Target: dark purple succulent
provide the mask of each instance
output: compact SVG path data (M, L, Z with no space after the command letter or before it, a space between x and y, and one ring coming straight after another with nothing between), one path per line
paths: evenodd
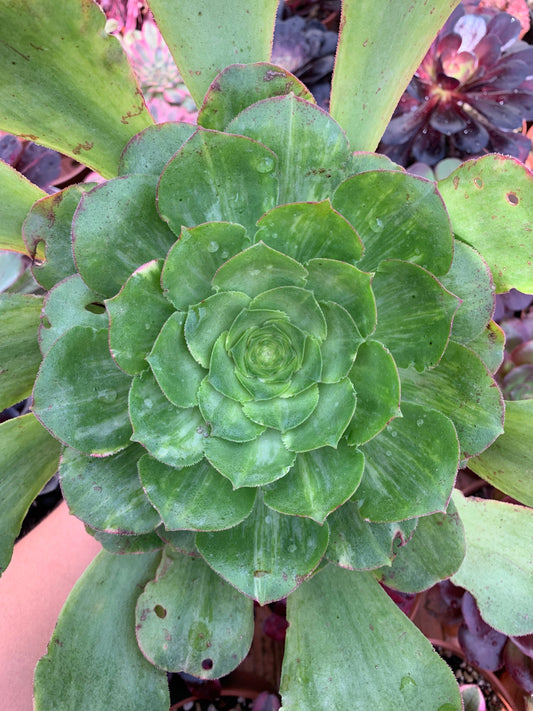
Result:
M29 180L46 191L51 192L51 184L59 177L61 170L61 159L60 154L53 150L44 147L30 141L26 141L10 134L0 133L0 159L14 167Z
M503 11L492 17L465 13L465 8L459 5L433 43L403 96L383 137L380 150L400 164L407 165L417 160L432 166L447 156L467 158L490 152L500 152L525 160L531 147L531 140L518 131L524 119L533 120L533 47L517 39L521 29L520 21Z

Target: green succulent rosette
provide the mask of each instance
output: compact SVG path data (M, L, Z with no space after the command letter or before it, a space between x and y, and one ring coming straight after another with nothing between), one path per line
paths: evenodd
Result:
M34 271L48 291L39 334L43 360L34 389L34 412L41 422L64 446L60 467L63 492L71 509L112 552L165 550L158 575L138 601L138 640L146 656L160 666L215 678L232 668L206 665L204 649L186 663L160 641L161 624L179 627L179 603L150 603L201 575L217 586L238 619L231 623L249 643L251 598L263 603L286 597L326 561L354 570L371 570L394 586L393 576L384 572L398 552L394 542L409 540L420 519L430 530L435 517L445 517L458 466L488 447L502 431L503 402L493 377L500 355L491 321L494 298L490 272L475 249L454 239L446 210L434 183L404 172L382 156L351 152L343 131L285 71L275 86L264 87L264 65L228 68L213 85L199 114L199 126L164 124L148 128L132 139L122 155L119 177L92 188L70 188L36 203L23 229L28 244L45 239L47 260ZM455 552L444 557L442 578L456 571L465 549L458 533ZM237 89L244 83L251 105Z

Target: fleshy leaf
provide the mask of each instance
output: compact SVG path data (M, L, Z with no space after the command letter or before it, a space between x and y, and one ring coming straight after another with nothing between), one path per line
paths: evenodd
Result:
M511 496L518 501L533 508L533 467L531 455L531 435L533 419L533 400L522 401L509 401L505 403L505 412L504 433L482 454L469 460L468 467L474 472L500 490Z
M0 62L3 67L9 67L10 81L5 83L0 90L0 125L4 129L71 156L107 177L116 176L119 157L126 142L136 133L153 123L126 57L117 39L105 32L105 16L98 6L86 2L72 3L64 0L54 3L42 3L35 7L27 0L16 4L4 3L0 36ZM20 99L25 96L32 96L31 104ZM17 92L13 93L12 86L17 86Z
M252 310L259 309L279 310L288 316L289 321L305 333L321 341L325 339L327 331L325 318L316 300L311 292L295 286L282 286L262 292L254 298L248 308Z
M446 273L452 261L453 249L453 239L449 220L443 201L436 188L435 183L401 171L381 170L360 173L348 179L338 187L333 198L333 207L343 215L359 234L365 246L365 252L357 267L366 271L375 271L382 260L389 259L399 259L417 264L437 275Z
M533 218L533 207L529 197L533 187L533 175L519 160L501 155L488 155L478 159L466 161L447 178L439 182L439 189L445 200L455 235L479 251L490 267L497 293L502 293L514 288L525 293L533 292L533 251L529 237ZM524 235L522 239L517 239L517 235ZM494 234L498 234L498 239L494 239Z
M203 301L213 293L211 282L217 270L228 258L243 250L249 243L245 235L245 230L241 225L230 223L206 223L191 229L183 228L179 239L169 252L162 272L162 285L167 297L177 309L186 310L188 306Z
M393 170L404 171L404 168L396 164L385 155L366 151L355 151L351 156L348 172L353 174L377 170Z
M155 458L171 466L188 466L197 462L202 458L205 439L208 434L207 427L197 407L179 408L172 405L162 392L151 372L146 371L133 379L129 397L129 409L133 431L132 440L137 441L144 445Z
M115 711L168 711L170 701L166 674L149 663L139 650L135 635L134 615L139 591L154 575L161 554L118 556L102 551L77 582L62 611L46 655L39 661L35 674L35 707L37 711L47 711L57 705L59 699L64 708L84 707L89 699L94 708L111 708Z
M162 326L174 310L163 294L160 284L162 264L161 260L152 260L135 270L115 297L105 301L110 320L110 330L109 337L111 354L119 367L130 375L136 375L147 367L146 359Z
M293 259L259 242L226 262L218 271L213 280L213 285L216 290L230 291L235 290L242 291L252 298L264 291L283 286L293 286L300 287L304 286L307 273L306 269Z
M205 456L218 471L229 479L235 488L260 486L276 480L284 476L293 464L296 454L287 450L282 441L280 433L274 430L268 429L252 441L239 443L209 436L205 441Z
M466 553L463 563L452 579L455 584L465 588L475 597L480 612L485 622L506 635L524 635L533 633L533 620L531 614L531 581L533 577L533 560L530 546L524 543L533 539L533 511L527 508L490 500L466 498L457 489L452 497L464 526L466 541Z
M282 513L301 516L307 516L322 524L331 512L352 496L361 480L364 464L364 458L361 452L340 443L337 449L325 447L298 455L293 466L287 475L278 481L264 487L266 505Z
M250 419L244 414L242 405L219 392L211 386L208 380L204 379L198 389L198 398L200 411L210 428L210 432L212 436L230 440L234 442L245 442L253 440L263 432L265 428Z
M333 302L322 302L321 306L327 325L327 338L321 345L321 350L323 366L321 377L321 382L332 383L337 382L348 375L352 367L357 352L362 339L356 325L346 309Z
M0 185L2 193L9 196L9 200L3 200L0 209L0 249L6 249L18 252L27 253L27 248L21 236L23 222L33 203L43 197L45 193L4 161L0 161Z
M419 592L427 589L444 579L448 578L456 572L462 563L465 553L465 544L464 529L452 500L446 513L436 513L429 516L421 517L411 539L406 543L395 541L393 546L395 555L392 565L377 572L378 579L389 587L402 592Z
M188 555L199 557L195 541L196 535L196 531L170 531L163 529L159 529L158 534L163 541L169 545L175 551Z
M348 698L351 709L391 709L406 711L417 709L434 709L440 711L461 711L461 701L458 687L450 668L433 650L431 644L395 604L370 573L348 571L329 564L288 598L287 617L289 623L282 671L281 690L284 711L299 711L316 708L316 699L320 698L321 708L344 709Z
M219 73L209 88L204 100L198 116L198 124L205 128L222 131L226 128L230 121L246 108L257 101L275 96L280 96L292 93L308 101L314 102L314 98L304 84L288 71L282 67L264 62L258 62L254 64L237 64L231 65Z
M15 539L20 531L23 520L32 502L55 472L59 463L60 445L40 424L33 414L29 413L20 417L9 420L0 424L0 499L2 503L3 513L0 519L0 575L4 572L11 559Z
M147 359L158 383L165 395L174 405L185 408L192 407L197 404L197 390L206 373L189 352L183 331L186 313L175 312L167 320L161 330Z
M39 420L62 442L85 454L110 454L126 447L130 442L131 428L126 407L127 395L131 379L120 370L111 358L108 346L108 329L95 330L91 328L76 326L65 333L52 345L41 366L34 388L34 411Z
M445 510L454 484L458 463L459 448L455 429L450 419L438 412L408 403L402 403L402 416L391 421L389 425L361 448L365 456L365 469L362 481L354 497L360 502L361 516L373 521L395 521Z
M150 260L164 257L175 240L175 236L159 218L155 204L155 191L157 177L149 175L131 175L111 180L98 186L83 196L75 215L72 227L74 257L80 274L91 288L107 297L115 295L132 272Z
M227 336L227 332L223 332L217 339L212 349L210 361L209 382L214 388L227 397L243 403L252 399L252 395L237 379L234 370L234 364L227 352L225 346Z
M259 496L249 517L239 525L226 531L197 534L197 546L202 556L215 571L246 595L256 600L262 605L285 597L299 585L318 565L327 546L328 536L327 525L321 526L307 517L285 516L265 507Z
M119 176L131 174L160 175L168 161L187 139L193 134L196 129L194 125L187 123L172 122L150 126L134 136L125 147L120 158L118 172Z
M30 395L39 366L41 358L38 341L38 332L40 315L42 304L42 298L31 295L3 294L0 298L0 313L2 321L2 336L0 342L0 411L22 400Z
M346 309L364 338L374 331L376 320L376 305L371 287L372 275L361 271L352 265L339 261L321 258L308 261L306 267L309 273L307 280L307 288L311 290L319 302L333 301Z
M247 417L258 423L284 432L297 426L306 420L317 406L319 395L318 386L314 384L296 395L288 397L278 397L265 400L252 400L244 403L243 410Z
M460 303L457 297L446 290L429 272L418 266L409 262L391 260L381 264L372 283L377 305L378 322L374 337L382 342L391 352L398 366L405 368L412 365L418 370L435 366L440 359L446 347L450 333L453 316Z
M360 259L363 251L363 246L356 232L346 219L333 209L329 200L318 202L296 203L278 206L262 217L258 222L258 230L255 236L255 241L261 240L274 249L278 249L302 263L314 258L321 257L354 263Z
M160 517L151 504L143 490L137 474L137 462L146 450L135 443L120 452L109 457L88 457L66 447L62 455L60 470L62 491L71 513L94 529L106 532L124 534L142 534L152 532L160 523Z
M234 669L247 654L253 637L253 603L225 582L210 569L201 558L186 556L167 549L164 554L155 579L147 584L137 603L135 628L140 649L151 664L169 671L181 671L202 678L218 678L227 674Z
M145 455L139 463L139 471L142 483L148 496L160 514L167 529L180 529L212 531L231 527L241 522L252 510L256 493L254 488L246 488L234 491L230 483L217 472L204 460L192 466L176 469Z
M292 94L261 101L242 111L227 127L227 132L241 134L261 142L275 153L279 161L279 203L286 203L323 200L329 196L344 177L344 165L349 157L349 147L345 134L336 122L324 110ZM280 125L284 125L284 131L279 130Z
M474 456L488 447L503 431L503 418L504 412L502 396L491 375L479 358L467 347L451 342L438 366L422 373L416 373L413 369L401 370L402 400L416 403L440 411L452 420L455 426L461 447L462 456L467 457Z
M418 523L418 519L387 523L374 523L363 520L356 502L351 501L346 503L330 515L328 522L330 529L330 537L326 555L328 559L340 567L355 570L369 570L378 568L385 565L389 565L394 555L393 549L395 540L404 543L411 537Z
M353 383L357 399L357 406L353 417L346 431L349 445L353 445L366 442L382 430L389 421L400 414L400 379L396 365L389 351L381 344L376 341L369 340L360 345L355 362L349 374L349 378Z
M108 316L103 306L101 296L89 288L83 281L79 275L74 274L55 285L45 297L41 322L39 329L39 342L41 351L44 356L56 340L68 330L75 326L86 326L94 329L107 328L108 324Z
M490 321L488 325L480 335L468 343L468 347L475 352L487 367L491 373L495 373L502 363L504 355L505 341L505 334L502 328L494 321Z
M285 447L294 452L306 452L326 446L336 447L340 439L352 417L356 406L356 399L352 384L347 377L338 382L329 384L323 383L319 384L319 400L317 406L309 417L300 425L284 433L282 437Z
M102 532L86 526L87 532L95 538L102 546L107 551L115 555L128 555L142 553L150 553L156 551L160 551L164 546L162 539L159 537L156 531L144 534L133 535Z
M190 227L210 221L225 221L241 224L252 233L258 218L275 205L278 193L277 176L277 160L275 154L262 144L245 137L198 129L169 162L161 176L158 189L158 208L162 218L167 221L174 232L179 235L183 226ZM195 194L195 201L189 198Z

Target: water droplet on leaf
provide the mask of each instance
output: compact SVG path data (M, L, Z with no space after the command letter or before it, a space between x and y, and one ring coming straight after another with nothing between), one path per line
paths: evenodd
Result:
M258 161L256 165L257 171L262 174L268 174L274 170L274 162L273 158L266 156Z
M207 247L207 249L210 253L214 253L218 251L219 247L219 244L215 241L210 241Z

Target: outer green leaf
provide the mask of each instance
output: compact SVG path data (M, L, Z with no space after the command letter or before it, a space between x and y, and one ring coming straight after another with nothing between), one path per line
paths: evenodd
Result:
M26 268L26 264L22 255L16 252L4 250L0 250L0 293L10 289L23 275Z
M404 168L396 164L385 155L366 151L357 151L353 152L350 160L348 172L353 174L360 173L372 170L393 170L404 171Z
M259 242L226 262L217 272L213 280L213 285L216 290L231 291L242 291L252 298L267 290L283 286L293 286L300 287L304 286L307 273L306 269L298 262L261 242Z
M139 646L146 658L153 664L167 670L185 672L201 678L218 678L227 674L235 668L247 654L253 637L253 603L222 580L200 558L185 556L166 549L155 579L148 584L137 602L136 615L136 630Z
M374 331L376 320L376 305L371 287L372 275L361 271L348 263L327 259L319 258L308 261L306 267L309 273L307 281L307 288L311 290L319 302L333 301L346 309L354 321L359 331L364 338Z
M533 187L533 174L517 159L500 155L489 155L463 163L447 178L439 183L439 189L443 196L451 219L455 235L478 250L487 262L492 272L497 294L514 288L526 293L533 291L533 247L530 237L533 218L533 204L530 198ZM498 239L493 238L498 233Z
M438 410L451 419L455 426L461 447L462 456L467 457L474 456L487 448L503 431L503 423L504 409L502 396L491 375L479 358L469 349L451 341L437 368L417 374L413 369L401 370L402 392L402 400L413 402Z
M170 701L166 674L150 664L140 652L135 636L135 605L141 588L154 575L160 554L117 556L103 551L99 554L74 587L60 616L46 655L39 661L35 674L35 711L65 711L90 704L90 708L111 708L115 711L168 711Z
M441 278L441 283L451 292L463 300L455 315L451 335L453 340L466 345L482 334L491 319L495 307L494 288L490 271L486 263L478 252L463 242L456 240L454 244L454 256L450 271Z
M382 430L389 421L400 414L400 380L397 367L390 353L382 344L372 340L362 343L358 350L355 362L349 374L349 378L353 384L357 398L357 406L353 417L346 431L349 445L353 445L366 442Z
M108 327L108 315L102 305L102 297L87 286L77 273L60 282L45 296L41 323L39 329L39 342L42 355L46 354L54 342L69 329L75 326L85 326L97 329ZM97 312L101 309L101 313Z
M227 127L227 131L248 136L268 146L279 158L279 203L289 203L301 201L319 201L329 197L344 177L344 165L349 157L349 147L345 134L326 112L314 105L291 94L261 101L242 111ZM284 127L283 131L278 130L280 125Z
M110 330L109 337L111 354L119 367L130 375L136 375L147 367L146 359L162 326L174 310L163 294L160 284L162 260L153 260L138 268L129 278L116 296L106 301L106 306L110 319Z
M503 361L505 344L505 334L502 328L491 320L481 335L469 342L468 347L476 353L490 371L494 374L498 369Z
M252 487L234 491L229 481L223 478L204 460L192 466L179 469L173 468L145 455L139 463L139 471L142 483L148 496L159 512L167 529L205 530L210 531L228 528L241 522L251 511L254 503L256 492Z
M0 423L0 496L3 511L0 520L0 575L4 572L11 558L15 539L19 533L24 517L32 502L46 483L55 473L59 460L60 446L39 423L32 413Z
M286 447L293 452L305 452L327 446L336 447L340 439L352 417L356 406L356 398L352 384L347 377L338 382L329 384L321 383L319 387L319 400L317 406L309 417L300 425L284 433L282 439Z
M74 255L79 272L88 286L107 297L114 296L133 271L152 259L164 257L175 240L175 236L158 216L155 203L155 191L157 177L149 175L130 175L113 180L98 186L82 197L72 225Z
M164 542L171 546L172 549L183 554L199 557L195 542L196 532L194 531L170 531L158 529L158 534Z
M260 486L281 478L288 472L295 459L295 453L287 450L282 441L280 433L274 430L268 429L253 441L241 443L234 442L214 437L208 437L205 441L205 456L218 471L230 480L235 488Z
M188 466L197 462L202 458L205 439L208 435L207 428L197 407L179 408L171 404L159 387L154 377L148 370L133 379L129 397L129 409L133 430L132 439L144 445L155 458L171 466Z
M225 261L247 247L249 242L241 225L230 223L206 223L192 229L183 228L179 239L169 252L163 269L162 285L167 297L177 309L185 310L191 305L203 301L213 293L211 282L216 272Z
M459 491L454 491L453 498L464 526L466 539L466 556L460 568L453 577L454 583L467 589L474 595L483 619L492 626L507 635L524 635L533 633L533 619L531 613L531 588L533 577L533 548L525 543L533 540L533 511L524 507L497 502L464 497Z
M221 332L228 330L236 317L250 302L250 297L240 292L220 292L209 297L198 304L193 305L189 308L184 328L184 332L188 348L196 360L208 369L213 346Z
M337 449L325 447L309 452L299 454L290 472L280 480L264 487L266 505L282 513L309 517L322 524L331 512L353 495L361 480L364 464L364 458L361 452L340 443Z
M365 457L365 469L362 481L354 497L360 502L361 515L372 521L395 521L445 510L454 484L458 462L458 442L454 427L450 419L438 412L404 402L402 406L402 418L396 418L374 438L361 447Z
M33 203L45 195L44 191L33 184L12 167L3 161L0 161L0 189L3 195L9 195L9 199L2 200L0 211L0 249L7 249L27 254L27 248L21 236L22 226L25 218Z
M198 129L169 162L162 174L158 189L158 207L162 218L167 221L175 233L179 236L182 226L190 227L210 221L224 221L242 224L252 233L259 217L275 205L278 192L277 161L275 154L262 144L245 137ZM195 196L195 200L190 199L191 194Z
M259 228L254 238L255 242L261 240L274 249L278 249L302 263L314 258L322 257L355 263L361 258L363 246L355 230L337 211L333 210L329 199L321 202L299 203L278 206L262 217L257 224Z
M289 321L305 333L319 340L324 340L327 332L326 321L322 311L312 293L302 288L291 286L281 286L261 293L253 299L249 306L250 310L261 309L280 310L289 317Z
M307 518L283 515L265 507L259 496L253 511L243 523L227 531L197 534L197 546L202 556L215 571L246 595L263 604L285 597L292 591L317 567L327 546L328 536L327 525L321 526Z
M116 454L105 458L87 457L68 447L63 451L60 468L62 491L69 507L70 512L93 528L104 532L124 534L142 534L151 532L159 525L160 519L143 490L137 472L137 462L146 451L136 443Z
M230 6L220 0L198 0L176 3L171 0L152 0L150 7L158 24L163 30L165 40L197 104L201 104L203 97L216 75L227 66L236 62L249 63L269 60L277 4L276 0L234 0Z
M155 531L146 534L132 535L111 533L107 533L91 529L90 527L86 526L87 532L95 538L102 546L107 551L115 555L128 555L142 553L150 553L155 551L159 551L163 548L163 544L162 540Z
M42 298L30 295L12 295L2 294L0 298L0 314L2 325L2 336L0 340L0 411L20 401L29 396L38 370L41 358L38 342L38 332L40 313L42 305Z
M323 366L321 378L322 382L332 383L337 382L347 376L352 367L357 352L362 339L356 325L350 315L342 306L330 301L322 303L321 307L327 321L327 339L321 345L321 350Z
M533 400L507 401L505 405L505 412L504 433L484 452L479 456L469 460L468 467L477 474L500 490L526 505L533 507L533 463L531 455L531 439L533 428Z
M133 137L126 146L120 157L118 175L138 174L149 175L160 175L168 161L180 147L196 130L193 124L174 122L150 126Z
M284 432L297 426L306 420L317 406L319 395L318 386L314 384L298 394L290 397L278 397L265 400L254 400L244 403L243 410L247 417L258 423Z
M77 272L72 253L71 230L73 216L83 194L94 187L92 183L72 186L37 201L31 209L23 225L23 236L30 255L39 259L32 266L32 272L37 282L46 289L50 289L61 280ZM41 262L44 253L45 261Z
M349 699L349 708L354 710L379 709L409 711L425 709L439 711L459 711L462 707L457 684L449 667L433 650L431 644L400 610L369 573L348 571L329 564L288 599L287 616L289 622L281 683L281 691L284 711L299 711L317 708L315 700L320 699L320 708L343 709Z
M437 190L434 182L396 170L375 170L354 175L339 186L333 198L333 205L353 226L362 239L366 249L358 267L367 271L374 271L383 259L399 259L417 264L436 274L446 273L451 265L453 252L453 241L450 223L443 201Z
M383 0L377 12L375 0L344 0L341 24L331 96L331 113L347 132L352 150L363 151L374 151L401 96L423 58L430 44L459 0L435 0L429 8L426 0L414 0L408 3L399 3L394 0Z
M292 93L306 100L314 103L314 99L304 84L282 67L262 62L252 64L235 64L223 69L213 82L206 95L199 113L197 123L205 128L223 131L231 120L247 107L259 100Z
M107 177L116 175L119 156L125 144L133 135L153 122L119 41L105 32L105 17L100 8L87 1L73 3L67 0L36 5L30 0L21 0L16 3L2 0L1 7L2 24L0 32L0 62L5 71L9 66L10 81L3 84L0 90L0 124L3 129L18 134L71 156ZM21 97L31 97L31 102L22 100Z
M343 568L354 570L369 570L378 568L385 565L390 565L394 555L394 542L398 541L403 545L412 536L419 519L413 519L406 521L387 523L374 523L363 520L357 504L353 501L346 503L330 515L328 522L330 529L330 537L326 555L329 560Z
M460 303L457 297L446 290L429 272L414 264L401 261L391 260L381 264L373 280L373 288L376 299L378 318L377 326L374 336L390 350L398 366L405 368L413 365L418 370L435 366L444 352L450 335L452 320Z
M440 581L448 578L458 570L465 556L465 539L463 527L454 504L450 502L447 513L437 513L429 516L421 517L411 539L406 543L394 541L394 549L395 557L390 568L384 568L376 573L377 578L391 588L405 592L419 592L428 588Z
M175 311L168 319L161 330L147 359L159 385L166 396L174 405L181 407L191 407L197 404L197 390L207 372L194 359L188 350L183 331L186 314Z
M207 378L202 381L198 391L199 407L203 417L209 425L212 436L237 442L245 442L253 440L266 429L250 419L244 414L242 405L219 392L211 386Z
M126 447L129 443L131 429L126 406L130 378L119 370L109 354L107 329L94 330L86 327L76 326L59 338L50 349L41 366L34 388L34 412L43 425L65 444L87 454L110 454Z

